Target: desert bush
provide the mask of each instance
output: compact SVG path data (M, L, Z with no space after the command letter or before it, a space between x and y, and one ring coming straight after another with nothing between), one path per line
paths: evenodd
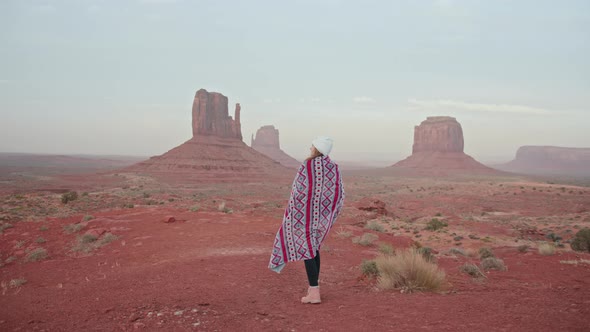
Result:
M352 239L352 242L363 246L370 246L374 244L374 243L378 238L378 236L374 234L370 233L365 233L360 237L356 237Z
M553 244L547 243L541 243L540 245L539 243L538 250L539 254L544 255L553 255L555 252L555 247Z
M481 266L485 271L494 270L502 271L506 270L506 267L503 261L503 260L493 257L487 257L481 261Z
M12 224L8 223L3 223L1 224L0 225L0 234L2 234L4 230L15 227Z
M134 204L128 203L129 204L124 204L123 207L126 208L132 209L134 208Z
M85 215L82 220L83 221L89 221L95 218L93 217L95 216L89 215Z
M341 238L350 238L352 236L352 232L350 231L346 231L341 227L336 233L337 236Z
M426 261L431 262L435 260L434 253L433 255L433 250L429 247L421 247L415 250L417 251L417 252L423 256L423 257Z
M64 226L63 228L65 233L70 234L78 232L85 227L85 225L80 223L76 223L78 224L69 224Z
M375 259L378 272L378 287L382 289L400 289L405 292L422 291L437 291L442 289L446 282L446 277L444 272L435 264L426 260L423 255L414 249L406 249L392 256L380 256Z
M481 248L480 248L478 252L479 252L480 259L492 258L495 257L491 248L487 247L483 247Z
M454 247L449 250L449 253L454 255L467 256L467 254L463 249Z
M576 251L590 252L590 228L583 228L576 233L570 244L571 248Z
M9 263L13 262L18 258L15 256L11 256L7 258L5 262L6 263L8 264Z
M460 271L469 275L475 278L486 277L484 273L482 272L478 266L472 263L466 263L460 267Z
M443 221L438 220L440 219L434 218L427 223L425 228L426 230L435 231L443 228L449 225Z
M384 227L379 222L375 220L371 220L365 225L365 229L373 230L379 232L384 232Z
M363 274L364 275L370 277L377 276L378 274L377 266L375 261L373 260L364 260L361 264L361 270Z
M48 241L42 237L38 237L40 238L37 238L35 242L38 243L44 243Z
M558 242L558 241L562 240L562 237L558 235L557 235L554 233L549 233L551 234L547 234L546 237L547 238L554 242Z
M48 257L48 254L46 249L42 248L38 248L28 253L28 254L25 259L25 261L29 262L33 262L40 261Z
M395 252L394 248L390 245L385 243L381 243L379 246L379 251L384 254L387 255L393 255Z
M14 279L10 280L9 285L10 288L15 288L19 287L23 285L27 282L27 280L23 278L18 278L20 279Z
M98 246L102 246L112 242L118 239L119 238L115 235L111 233L107 233L103 235L103 236L97 243Z
M99 238L92 234L84 234L79 238L79 242L84 243L90 243L95 241Z
M77 199L78 197L78 193L74 191L70 191L72 192L67 192L61 195L61 202L64 204L66 204Z
M559 262L562 264L576 265L581 264L589 264L590 266L590 260L585 259L582 259L578 260L563 260Z
M195 205L191 207L190 210L192 212L197 212L200 208L200 206L199 205Z
M45 231L49 230L49 227L45 226L42 226L38 229L41 231Z
M529 245L525 244L518 246L518 251L522 253L527 252L530 247Z

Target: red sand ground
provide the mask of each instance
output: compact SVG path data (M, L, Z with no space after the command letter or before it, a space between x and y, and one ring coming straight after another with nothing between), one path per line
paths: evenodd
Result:
M527 241L526 235L516 244L517 226L526 223L535 237L545 227L564 233L574 225L590 225L590 192L587 188L569 187L564 192L556 185L539 193L543 185L490 181L470 182L437 182L429 180L354 177L346 180L347 198L345 211L332 231L322 252L321 286L323 304L303 305L298 302L307 286L302 262L290 263L280 275L267 269L271 247L289 189L289 181L264 185L168 187L164 184L138 185L133 178L129 189L102 189L66 207L61 205L57 194L45 198L58 208L63 217L37 217L35 222L22 220L0 234L0 252L3 263L10 255L18 258L0 268L0 280L5 282L0 299L0 331L111 331L115 330L218 331L412 331L421 330L444 331L588 331L590 327L590 264L568 265L559 261L590 259L590 255L571 252L568 245L552 256L540 256L534 248L525 253L517 252L516 246ZM398 291L376 290L375 281L362 277L359 267L360 263L377 255L378 247L363 247L338 234L345 231L358 235L367 232L378 234L380 241L402 249L417 240L438 250L437 262L446 272L450 286L446 292L402 294ZM438 212L449 224L449 232L491 237L490 243L466 238L461 245L464 249L491 246L508 267L505 272L493 271L481 282L459 272L459 266L468 261L479 262L476 258L445 255L446 250L456 245L452 234L423 231L423 223ZM102 228L118 236L117 240L87 255L71 252L77 234L64 234L62 227L80 221L86 213L94 216L84 230ZM352 207L352 203L370 194L385 201L392 215L380 218ZM378 233L361 228L368 219L382 220L385 224L408 226L408 230L390 228L387 233ZM36 247L47 248L50 257L40 262L24 262L25 251ZM114 196L120 203L135 202L134 209L109 208L106 202ZM6 283L19 277L28 281L20 287L9 287ZM147 199L140 195L148 189L157 205L144 205ZM219 201L225 201L233 213L217 212ZM162 223L169 214L176 217L176 223ZM33 200L37 194L30 193L20 200ZM419 229L421 237L411 234L410 229ZM198 212L189 211L194 204L200 205ZM46 243L34 243L39 236L46 239ZM93 208L89 204L98 200L102 203Z

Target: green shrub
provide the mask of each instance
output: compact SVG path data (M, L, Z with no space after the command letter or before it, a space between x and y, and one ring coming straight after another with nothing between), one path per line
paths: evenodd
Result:
M570 245L573 250L578 251L586 252L590 252L590 228L583 228L577 232Z
M95 241L98 239L95 235L91 234L84 234L84 235L80 237L79 241L82 243L90 243Z
M70 191L72 192L67 192L61 195L61 202L64 204L66 204L77 199L78 197L78 193L74 191Z
M85 225L80 223L76 223L78 224L71 224L63 226L64 232L68 234L76 233L85 227Z
M377 276L378 274L377 266L375 261L373 260L364 260L361 264L361 270L363 274L364 275L370 277Z
M441 229L448 226L448 224L436 218L431 219L426 225L425 229L427 230L434 231Z
M491 248L487 247L483 247L481 248L480 248L478 252L479 252L480 259L492 258L495 257Z

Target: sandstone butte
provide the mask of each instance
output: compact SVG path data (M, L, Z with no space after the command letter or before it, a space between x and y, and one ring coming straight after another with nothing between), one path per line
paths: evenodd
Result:
M492 174L498 172L478 162L468 155L464 153L464 140L462 128L460 124L455 118L446 116L438 116L434 117L429 117L414 129L414 142L411 156L399 162L391 167L398 170L415 171L418 173L426 175L437 175L453 173L463 173L468 174L477 173Z
M181 180L203 180L222 181L226 179L234 181L242 179L246 181L251 179L279 175L284 172L285 168L275 161L248 146L242 141L241 124L241 109L240 104L236 104L233 119L228 112L228 98L220 93L216 92L208 92L203 88L196 92L192 107L192 128L193 138L163 154L138 163L128 167L126 171L149 174Z
M272 125L266 125L258 129L255 136L252 134L251 143L251 147L283 165L283 166L291 168L297 168L301 163L283 151L280 147L279 130Z
M590 176L590 148L576 148L549 146L523 146L518 149L515 159L508 163L501 165L496 167L506 171L529 174L551 174L585 176Z

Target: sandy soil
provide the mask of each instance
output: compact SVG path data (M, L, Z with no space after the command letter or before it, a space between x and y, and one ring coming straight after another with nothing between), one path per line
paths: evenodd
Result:
M146 177L129 174L110 174L94 178L59 178L27 183L27 190L4 190L0 200L0 220L5 227L0 235L0 309L0 331L120 331L137 330L196 331L411 331L422 330L445 331L589 331L590 321L590 255L571 251L567 242L579 228L590 227L590 188L533 182L518 178L476 178L448 180L370 176L344 176L347 195L344 211L323 247L321 281L322 305L302 305L299 301L307 286L302 262L290 263L280 275L267 269L271 247L289 192L290 178L265 183L172 185ZM376 281L361 274L360 263L379 255L379 244L385 243L399 249L417 244L434 249L437 263L447 274L448 286L442 293L404 293L376 289ZM508 266L507 271L489 271L484 278L474 279L458 270L466 262L480 263L478 257L469 254L486 245ZM354 208L354 203L367 196L383 200L389 213L381 216ZM552 233L561 237L565 246L549 256L540 255L536 247ZM60 192L37 190L46 187L79 191L78 200L62 205ZM374 246L360 246L351 240L365 233L375 233L379 238ZM433 217L444 221L449 225L440 231L423 230ZM47 250L47 257L38 261L27 261L40 248ZM88 231L101 235L94 242L80 243ZM369 221L383 225L384 233L364 228ZM448 250L457 247L467 252L468 256L452 255ZM516 248L525 243L532 247L524 253ZM172 215L176 222L163 223Z

